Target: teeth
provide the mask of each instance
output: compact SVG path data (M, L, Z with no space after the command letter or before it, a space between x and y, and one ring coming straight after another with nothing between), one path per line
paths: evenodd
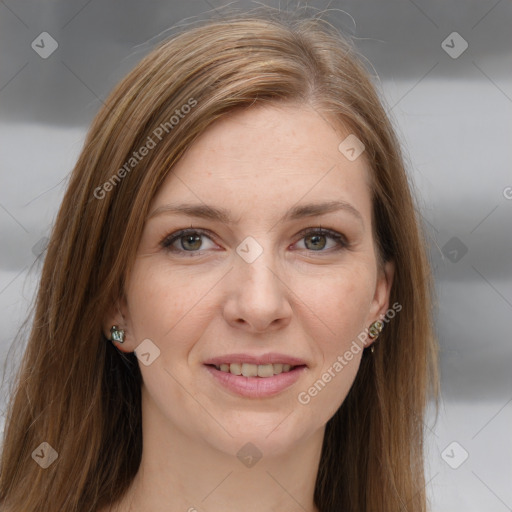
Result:
M258 366L253 364L243 363L242 366L242 375L246 377L256 377L258 374Z
M228 373L236 375L242 375L246 377L263 377L261 378L269 377L290 371L293 367L288 364L279 363L273 364L267 364L259 365L247 363L232 363L230 364L224 363L220 365L216 365L216 369Z
M265 365L258 365L257 368L257 375L260 377L270 377L274 375L273 366L272 364L267 364Z
M242 373L241 369L241 365L236 363L234 363L230 365L230 372L235 375L241 375Z

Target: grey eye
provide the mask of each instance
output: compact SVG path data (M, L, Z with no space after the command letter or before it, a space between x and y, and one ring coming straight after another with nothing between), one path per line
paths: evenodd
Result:
M312 235L308 235L304 237L306 249L312 250L323 249L326 245L326 236L324 235L314 234ZM311 243L311 247L307 245L309 240Z
M193 235L184 235L179 238L181 241L181 245L184 250L188 250L192 251L197 250L201 247L202 243L202 235L197 234Z

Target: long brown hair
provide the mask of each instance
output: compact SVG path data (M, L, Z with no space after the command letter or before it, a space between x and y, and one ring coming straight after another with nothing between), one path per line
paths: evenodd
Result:
M121 354L102 334L101 319L123 293L152 197L181 155L212 122L233 109L258 103L291 102L312 105L318 111L345 124L365 144L365 154L371 164L374 232L381 261L394 260L395 272L390 301L401 305L401 311L384 329L374 354L365 354L350 393L327 424L314 497L320 512L423 512L427 509L423 463L423 421L430 394L437 395L437 347L432 327L432 285L425 239L400 152L400 146L365 67L351 45L330 24L319 17L256 9L250 13L233 13L218 20L203 21L170 37L144 58L112 92L92 124L60 208L48 246L37 295L31 331L8 408L0 470L0 504L8 510L30 512L42 511L93 512L117 501L127 490L139 467L142 452L140 372L135 354ZM36 464L31 453L44 442L53 447L59 456L46 470ZM131 160L143 145L150 149L142 159Z

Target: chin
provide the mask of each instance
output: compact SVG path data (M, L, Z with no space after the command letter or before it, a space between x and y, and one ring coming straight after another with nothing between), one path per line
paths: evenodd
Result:
M260 413L237 413L237 421L227 422L227 432L212 426L204 440L217 449L231 456L235 455L239 458L244 455L266 457L270 454L274 457L285 455L295 449L306 439L323 428L323 425L305 423L301 421L297 422L297 415L288 412ZM211 435L215 433L220 435Z

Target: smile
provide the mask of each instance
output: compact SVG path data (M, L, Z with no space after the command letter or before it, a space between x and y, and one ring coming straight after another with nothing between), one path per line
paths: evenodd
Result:
M260 365L245 363L221 363L220 365L210 364L203 365L213 379L213 382L221 388L239 397L252 398L270 398L283 392L295 384L307 368L307 365L292 366L288 364L283 364L277 363Z

